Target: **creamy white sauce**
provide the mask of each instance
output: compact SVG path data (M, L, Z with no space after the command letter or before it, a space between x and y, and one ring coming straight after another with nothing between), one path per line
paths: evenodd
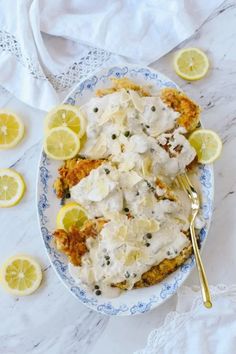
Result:
M163 133L159 137L155 139L149 137L150 149L149 153L146 154L152 162L152 176L158 176L168 177L174 179L178 174L182 173L195 157L196 153L183 134L186 131L182 128L178 128L172 133L167 134Z
M93 98L81 108L81 112L85 115L88 123L86 129L87 141L80 154L91 159L106 158L110 160L91 172L70 190L72 199L82 205L87 211L90 218L103 217L109 221L104 227L96 239L90 238L87 241L88 252L82 257L82 267L71 267L71 273L75 279L79 279L92 290L97 284L106 296L117 295L117 290L110 292L112 284L126 280L130 290L140 278L142 274L166 258L176 257L190 242L183 232L189 229L189 208L177 193L177 201L172 201L167 198L161 200L167 191L155 184L157 176L165 180L173 180L195 158L195 152L184 135L184 128L174 129L179 114L164 104L159 97L140 97L135 91L121 91L99 98ZM127 214L131 214L133 218L128 218ZM147 239L147 234L151 234L151 238Z
M165 105L159 97L141 97L135 92L122 90L122 91L107 95L101 98L92 98L88 103L81 107L81 111L85 115L88 122L86 132L88 138L86 144L80 153L86 157L91 158L102 158L112 156L112 160L120 164L120 168L124 170L129 170L133 169L142 174L144 160L151 160L150 172L154 175L161 175L174 178L178 174L183 171L188 164L192 161L195 156L195 152L188 142L184 135L185 131L184 128L179 128L169 135L164 132L174 128L179 114ZM181 145L181 151L177 153L174 149ZM168 152L164 146L168 143Z
M179 116L179 113L174 111L167 106L159 97L142 97L143 102L144 110L141 116L141 120L143 124L147 127L147 131L150 136L156 137L165 132L172 129L176 125L176 120Z
M91 218L96 217L100 217L104 215L108 211L121 211L123 208L123 197L122 192L120 188L119 181L119 171L110 164L107 163L102 165L96 169L92 170L88 176L84 178L76 185L70 189L71 196L73 200L82 205L86 208L88 214Z
M121 146L132 144L137 147L141 145L143 151L136 151L142 153L148 149L148 136L158 137L161 133L173 129L179 114L163 103L159 97L140 97L136 92L132 91L128 93L124 90L98 98L93 98L87 103L81 107L81 112L85 115L88 122L86 132L88 140L81 152L86 157L94 158L94 153L97 154L96 158L101 158L106 156L119 154L121 150ZM107 147L101 151L99 156L96 150L100 150L101 145ZM130 138L126 139L124 135L127 131L130 132ZM117 151L114 151L114 144ZM115 134L116 138L112 138Z
M173 220L168 219L159 223L154 219L137 218L128 220L127 216L116 213L117 214L108 214L111 220L103 228L99 235L96 239L90 238L87 241L87 246L89 250L82 258L82 266L78 268L77 277L92 290L96 284L103 290L103 295L107 296L110 292L107 292L111 284L126 281L129 289L131 289L136 281L140 280L143 273L150 269L153 266L160 263L165 258L174 258L185 247L189 245L189 241L178 225Z

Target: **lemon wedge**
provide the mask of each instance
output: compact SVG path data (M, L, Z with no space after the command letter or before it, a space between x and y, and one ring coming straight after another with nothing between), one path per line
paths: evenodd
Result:
M8 149L14 147L22 138L24 134L24 126L21 120L16 114L9 112L5 110L0 110L0 149Z
M50 130L47 134L44 141L44 150L48 156L53 159L60 160L65 160L73 158L79 151L80 147L80 141L77 134L67 127L58 127Z
M197 48L186 48L179 51L175 54L174 63L174 67L176 72L181 78L192 81L194 80L198 80L204 77L206 74L209 68L209 62L208 58L204 52Z
M69 231L69 230L72 225L76 225L79 228L81 228L86 220L88 219L86 213L85 209L80 206L79 204L72 202L71 202L61 208L57 216L57 228L62 229L66 230L64 231Z
M205 164L208 164L214 162L221 155L222 147L222 142L219 136L214 131L206 129L200 129L195 131L190 135L189 139L189 143L193 146L196 151L198 159L198 162Z
M67 127L69 128L77 134L80 139L84 134L85 132L85 119L81 112L79 112L79 108L75 106L63 104L56 107L50 111L47 115L45 119L45 131L47 132L52 129L54 128L61 127Z
M25 191L25 184L23 178L20 174L15 171L11 169L0 169L0 207L4 208L9 207L11 207L19 203L23 196Z
M32 258L27 256L18 255L10 258L5 262L0 271L0 279L1 283L5 290L14 295L19 296L29 295L33 293L39 286L41 282L42 278L42 272L39 264Z

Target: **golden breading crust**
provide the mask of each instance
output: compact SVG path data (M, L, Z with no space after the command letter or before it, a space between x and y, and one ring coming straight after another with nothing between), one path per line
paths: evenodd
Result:
M96 92L96 96L102 97L103 96L113 93L122 89L133 90L138 92L140 96L150 96L150 94L147 89L144 88L138 85L131 81L127 78L121 78L119 79L113 78L111 79L112 83L112 87L104 89L98 89Z
M200 118L200 107L183 93L173 88L166 88L161 91L161 99L171 108L176 111L180 113L180 117L178 119L178 124L181 126L185 127L188 132L190 132L197 128Z
M156 284L160 282L166 277L173 272L189 258L193 251L191 243L189 246L184 248L180 253L179 255L174 258L170 259L165 259L160 263L158 265L154 266L149 270L143 274L141 280L135 283L134 288L141 288L150 286ZM114 284L114 286L125 290L126 288L126 284L127 283L123 282L118 284Z
M56 194L58 198L63 198L68 189L80 182L80 180L89 175L92 170L97 168L106 160L98 160L78 159L66 160L63 166L59 168L59 173L60 177L54 182L54 187Z
M96 237L99 233L106 222L105 220L101 219L90 220L86 221L82 228L79 231L76 226L72 226L68 233L61 229L56 230L53 234L57 249L62 252L67 256L69 261L74 265L77 266L81 265L81 258L88 250L86 244L86 239L90 237Z

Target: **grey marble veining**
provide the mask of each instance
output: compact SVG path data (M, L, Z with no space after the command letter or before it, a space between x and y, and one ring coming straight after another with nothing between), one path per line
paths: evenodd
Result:
M39 154L41 150L42 122L43 113L26 106L12 98L7 97L1 104L17 112L23 117L27 130L25 139L18 147L10 152L0 152L0 167L13 167L24 175L27 183L27 193L20 205L12 209L0 210L0 262L16 253L28 253L37 258L41 264L44 274L43 283L39 290L30 297L16 298L10 296L0 289L0 354L128 354L144 346L148 334L152 329L161 325L167 313L175 308L176 298L174 297L157 309L145 315L125 318L110 318L91 311L81 304L70 294L57 277L50 265L41 240L36 216L35 197L35 187ZM235 233L236 229L235 209L236 195L236 105L234 96L236 91L236 1L226 1L218 8L193 36L177 47L179 48L193 46L200 47L208 54L211 64L210 72L205 79L192 83L186 82L175 75L172 64L174 50L150 66L167 75L200 104L202 108L202 120L205 127L216 130L221 136L224 143L222 158L215 164L215 209L211 229L203 253L203 258L211 285L212 284L224 283L231 284L236 282L235 277L236 259L235 255L236 243ZM188 279L186 285L198 284L197 274L195 270Z

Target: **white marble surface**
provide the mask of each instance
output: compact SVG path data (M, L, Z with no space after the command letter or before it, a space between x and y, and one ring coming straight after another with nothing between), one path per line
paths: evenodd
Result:
M44 114L19 102L14 98L5 96L0 91L0 104L18 113L23 117L27 130L23 141L16 149L6 152L0 152L0 167L13 167L24 175L27 185L27 193L18 207L0 211L0 263L10 256L19 253L27 253L37 258L42 265L44 276L43 284L33 296L22 298L13 298L0 289L0 354L6 354L121 354L128 354L144 346L148 334L152 329L161 325L164 318L168 312L175 309L176 300L175 296L160 307L147 314L132 317L110 318L96 313L82 305L70 294L59 280L50 265L41 240L36 216L35 195L35 188L38 160L41 148L42 127ZM187 83L176 76L172 68L173 51L152 65L175 81L203 107L202 119L205 126L215 130L221 135L224 145L222 157L215 165L215 209L211 229L202 255L211 284L225 283L230 284L236 283L235 271L236 267L235 251L236 247L236 220L235 216L236 188L236 107L235 103L236 81L236 48L235 44L236 32L236 1L227 1L211 16L193 37L184 42L178 47L191 46L200 47L206 51L211 61L211 68L207 77L199 82ZM187 281L187 286L199 283L195 269Z

